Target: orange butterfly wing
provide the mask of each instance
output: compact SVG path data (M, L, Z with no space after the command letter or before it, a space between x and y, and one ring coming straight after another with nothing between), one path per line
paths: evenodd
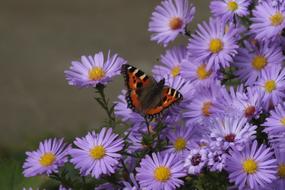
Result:
M183 99L182 95L176 90L172 88L168 87L164 87L163 89L162 96L162 101L158 106L151 108L147 109L145 113L147 115L154 117L159 116L164 110L168 109L168 108L176 103L177 103Z
M125 79L125 85L126 85L128 89L128 93L126 98L128 103L128 107L135 111L141 110L141 104L138 93L136 93L140 90L141 90L149 85L153 82L145 73L138 69L130 65L126 64L125 64L123 65L122 66L121 73L122 73Z
M161 100L158 105L154 106L156 107L151 107L144 110L142 109L141 100L139 96L140 92L144 90L147 90L147 86L148 87L155 84L155 80L149 77L142 71L130 65L126 64L125 63L122 67L121 72L123 75L125 79L125 83L128 89L128 90L126 98L128 105L129 109L130 108L134 111L142 113L149 118L157 117L165 110L174 104L179 102L183 98L181 94L176 90L172 88L165 86L163 87L162 92L161 94L157 94L157 96L161 96Z

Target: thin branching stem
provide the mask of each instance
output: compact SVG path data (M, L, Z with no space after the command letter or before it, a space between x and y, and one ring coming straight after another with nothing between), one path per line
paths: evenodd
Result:
M113 111L114 106L109 107L109 102L105 95L104 88L105 90L105 85L99 84L95 87L96 92L99 96L98 98L96 95L95 99L98 103L105 111L108 117L111 124L114 124L115 123L115 119Z

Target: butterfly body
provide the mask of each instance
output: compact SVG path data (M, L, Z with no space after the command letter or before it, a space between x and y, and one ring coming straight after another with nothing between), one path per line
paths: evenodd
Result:
M128 89L126 99L128 103L128 107L137 112L149 118L157 117L165 110L175 103L179 102L182 98L182 95L178 91L174 89L164 85L166 81L163 79L157 83L157 81L140 70L128 64L124 64L121 71L124 76L126 85Z

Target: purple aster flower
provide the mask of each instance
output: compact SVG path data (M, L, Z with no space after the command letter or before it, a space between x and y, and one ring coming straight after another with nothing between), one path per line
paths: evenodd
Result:
M220 150L217 150L213 151L209 151L208 156L208 162L207 164L211 172L212 171L217 171L221 172L224 168L226 159L226 155L224 151Z
M182 61L186 58L187 54L187 50L185 47L181 46L176 46L178 47L174 47L166 51L165 55L162 55L161 57L161 61L162 65L155 65L152 71L154 75L158 75L162 77L166 75L169 75L173 77L179 76L181 71L181 65Z
M121 181L117 184L116 185L111 183L105 183L100 185L95 188L95 190L119 190L117 189L122 190L140 190L139 186L136 181L134 177L134 174L132 173L129 174L130 180L130 182L126 181Z
M239 117L244 114L242 113L238 110L238 109L235 104L236 101L237 103L240 99L245 100L246 100L246 96L244 92L243 91L243 86L238 86L238 88L236 89L232 87L229 88L229 90L225 88L223 88L219 91L221 91L221 96L218 101L222 103L222 105L224 105L223 109L224 111L224 115L222 116L235 117Z
M186 172L184 171L183 162L179 160L177 160L175 154L166 154L163 156L160 155L160 153L152 153L151 157L148 155L140 162L140 167L136 169L137 173L136 178L139 183L141 188L143 189L145 188L151 190L162 190L166 189L170 190L174 189L183 185L183 180L179 179L180 178L186 176Z
M273 144L276 149L278 146L278 148L281 152L285 152L285 133L281 133L277 135L276 135L270 139L269 139L271 144Z
M275 156L277 161L277 166L279 166L275 169L277 169L277 175L276 173L277 178L270 186L272 190L278 190L285 189L285 152L284 152L280 150L279 151L279 147L274 147Z
M210 69L216 70L229 66L232 61L233 63L233 58L237 53L237 49L238 47L236 34L237 36L238 31L233 25L229 25L227 28L225 23L218 19L210 19L209 23L204 22L198 25L198 30L192 37L189 42L188 48L190 57L194 59L195 62L207 63L207 70Z
M167 153L173 153L180 157L178 158L185 159L188 154L189 153L192 146L192 141L194 140L195 132L194 127L182 126L178 127L175 127L168 131L167 136L166 134L168 141L169 139L169 145L165 148L168 148L164 151Z
M123 139L119 138L117 134L112 133L112 129L110 127L109 129L103 128L98 135L94 131L81 138L76 138L74 144L79 148L74 148L70 150L70 154L72 157L71 161L75 166L75 168L79 169L82 175L87 175L91 174L92 177L99 178L103 174L110 174L115 172L115 167L119 164L118 160L122 157L118 152L123 149Z
M264 94L263 100L262 100L265 107L265 109L269 109L271 105L276 105L280 103L285 96L285 70L278 65L279 66L272 67L267 70L263 71L262 72L260 79L256 83Z
M134 152L142 150L146 148L143 144L143 134L134 130L134 131L129 133L127 140L129 142L129 146L127 150L127 151L131 153L132 152Z
M219 17L221 20L226 21L230 20L231 21L233 20L235 16L244 17L242 16L247 16L249 13L248 7L250 3L250 0L213 0L215 1L211 1L210 6L211 12L215 17Z
M262 125L266 127L265 128L264 131L270 135L270 137L277 135L281 133L285 133L285 103L283 103L276 106L275 105L275 110L270 111L270 115L266 120L266 122Z
M143 134L148 132L147 131L146 125L145 122L143 126L135 127L133 128L128 136L127 140L129 144L129 146L127 150L129 153L133 153L139 151L140 151L147 148L155 147L156 143L154 141L154 144L150 145L148 145L144 144L143 139ZM154 133L156 133L152 130L154 129L150 129L151 132ZM143 129L145 130L142 130ZM149 146L151 147L148 147Z
M191 3L189 6L188 0L165 0L161 2L161 4L156 7L150 19L149 26L148 30L153 33L150 40L163 44L165 46L167 46L169 42L174 40L180 33L184 34L185 32L186 25L192 21L195 11L195 7L193 7Z
M201 85L205 85L212 82L216 77L216 72L214 72L210 69L206 69L206 63L196 62L191 59L184 59L181 65L181 76L186 79L191 81L194 86Z
M284 57L282 53L282 50L280 46L274 43L269 43L267 42L269 41L258 44L259 45L247 43L245 48L240 48L238 52L239 52L237 56L235 58L235 64L234 64L238 69L236 72L236 74L241 80L246 82L247 85L253 85L256 80L261 77L261 72L272 66L276 65L280 65L284 59Z
M183 112L183 116L188 120L188 122L194 123L205 124L207 125L210 121L210 124L212 120L215 116L223 114L223 110L224 108L222 104L221 106L220 99L222 97L221 93L222 86L215 81L215 82L208 84L210 85L200 86L196 87L196 91L194 95L192 97L192 101L187 105L186 106L186 110L184 114Z
M60 185L59 188L59 190L72 190L72 188L66 187L62 185Z
M255 117L261 113L262 109L262 104L261 106L263 95L259 88L255 87L249 87L247 88L246 89L245 96L244 100L243 98L239 98L235 100L234 101L234 106L242 113L241 115L247 119L251 119Z
M234 182L237 187L241 190L246 189L251 189L253 190L262 188L274 181L276 178L275 173L276 175L276 170L277 166L276 164L276 160L273 156L273 153L270 148L266 148L263 144L258 147L257 140L252 143L247 145L241 152L234 147L230 150L226 160L226 169L229 173L230 182Z
M110 80L110 79L116 75L119 75L121 70L121 65L125 64L127 62L122 58L120 57L116 54L112 56L110 56L110 51L108 54L106 61L104 61L104 56L102 52L100 52L96 54L95 53L94 57L90 56L82 56L81 58L81 62L79 61L72 61L70 69L65 71L66 78L69 84L78 87L96 87L96 85L100 83L103 84L107 84Z
M132 156L125 156L122 158L122 162L123 161L128 172L129 173L135 172L134 171L137 165L138 159ZM123 167L124 167L121 163L120 165Z
M60 167L65 164L64 163L68 161L68 152L70 148L70 146L65 144L62 139L58 139L54 138L55 139L47 139L40 143L39 146L38 150L30 152L26 152L27 157L23 165L23 169L24 169L23 173L25 177L30 177L43 174L47 174L48 175L54 172L58 172L59 167Z
M263 92L257 87L250 87L246 88L245 89L243 85L240 85L236 90L232 87L231 86L229 91L228 93L226 89L223 89L224 93L222 93L223 95L222 101L224 102L225 107L229 107L229 109L227 109L228 114L226 115L233 117L243 117L249 120L261 113L262 108L262 104Z
M185 163L184 165L187 169L189 174L193 174L196 175L200 173L203 168L206 164L208 160L207 153L208 155L208 150L204 148L193 148L195 149L191 149L191 150L185 161Z
M128 121L134 123L145 123L145 121L143 117L138 113L133 111L129 108L128 109L128 104L126 100L126 90L122 90L121 94L118 97L118 101L115 102L115 106L114 110L115 114L118 118L122 119L122 121L126 122Z
M140 188L136 180L135 179L134 175L132 172L129 176L130 178L131 183L130 181L130 183L125 181L123 181L124 188L122 189L125 190L140 190Z
M253 11L253 18L251 19L253 23L250 27L252 32L256 35L256 39L267 41L265 40L275 40L281 33L285 26L285 12L284 5L285 5L283 1L280 5L276 5L276 3L271 3L274 1L262 1L256 7Z
M119 188L113 184L106 182L108 183L104 183L100 185L95 188L97 190L116 190Z
M239 150L242 150L246 144L255 138L255 132L256 126L252 126L248 123L246 118L235 118L226 117L222 118L218 118L216 119L216 123L215 125L211 127L210 132L211 130L211 136L213 140L217 140L221 142L222 142L222 146L223 150L227 150L230 147L234 147Z

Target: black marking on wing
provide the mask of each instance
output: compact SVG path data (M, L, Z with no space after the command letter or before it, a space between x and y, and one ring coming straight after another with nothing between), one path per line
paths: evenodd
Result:
M164 94L162 94L163 97L161 102L157 105L157 107L161 106L165 107L158 113L154 114L147 114L144 116L150 119L154 118L158 118L162 116L162 114L169 110L169 108L170 108L175 105L179 104L183 99L183 98L182 94L178 91L172 88L166 86L163 88L168 88L167 95L172 96L176 99L175 101L166 106L163 106L164 101L165 102L169 102L166 100L168 99L166 95Z

